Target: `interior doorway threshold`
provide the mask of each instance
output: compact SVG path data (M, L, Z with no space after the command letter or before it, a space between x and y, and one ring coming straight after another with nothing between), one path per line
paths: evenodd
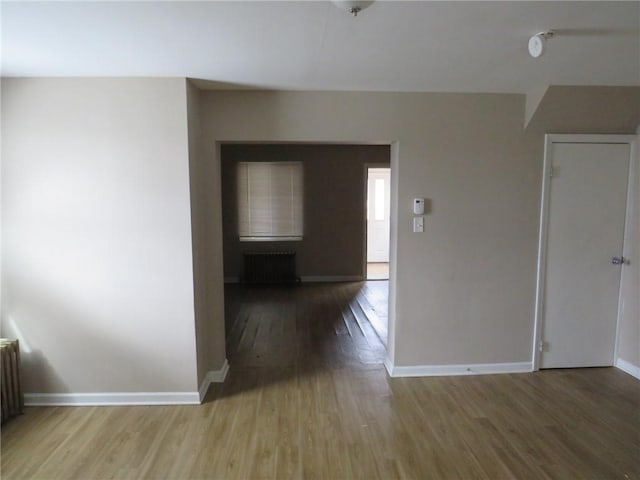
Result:
M389 280L389 263L379 263L367 263L367 274L366 276L367 280Z

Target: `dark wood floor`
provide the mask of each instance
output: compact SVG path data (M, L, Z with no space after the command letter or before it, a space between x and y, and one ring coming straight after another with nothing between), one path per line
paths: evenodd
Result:
M228 287L227 291L230 373L226 383L212 386L202 406L34 408L2 428L2 478L147 479L213 478L217 479L300 478L352 479L640 479L640 381L614 368L555 370L521 374L417 378L389 378L380 362L385 351L373 328L351 311L352 301L362 294L365 283L333 285L307 285L289 289Z
M261 286L249 287L231 284L225 287L227 346L228 361L235 369L247 367L293 367L297 369L321 369L327 367L355 366L359 367L378 366L384 362L387 334L387 281L328 284L313 284L298 286Z

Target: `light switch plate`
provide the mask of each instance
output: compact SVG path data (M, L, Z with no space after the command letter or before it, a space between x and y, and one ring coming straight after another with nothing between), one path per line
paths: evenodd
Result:
M413 232L416 233L420 233L424 231L424 217L422 216L416 216L418 217L413 217Z

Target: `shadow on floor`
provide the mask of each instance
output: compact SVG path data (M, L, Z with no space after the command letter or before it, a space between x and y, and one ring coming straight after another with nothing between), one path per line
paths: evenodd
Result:
M290 286L250 286L231 284L225 285L225 316L228 360L230 364L229 376L223 384L214 384L210 388L204 402L241 393L249 389L262 388L273 383L294 382L334 369L347 368L370 370L381 369L386 355L388 295L388 281L308 284Z

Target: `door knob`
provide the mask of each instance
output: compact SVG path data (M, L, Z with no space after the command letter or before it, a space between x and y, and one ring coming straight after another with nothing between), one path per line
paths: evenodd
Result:
M614 265L619 265L623 264L625 260L624 257L614 257L611 259L611 263Z

